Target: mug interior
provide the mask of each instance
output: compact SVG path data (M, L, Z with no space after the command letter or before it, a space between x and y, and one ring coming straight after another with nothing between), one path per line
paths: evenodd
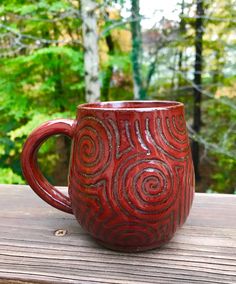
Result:
M103 102L89 103L83 104L78 106L79 109L94 109L121 110L138 110L143 109L141 110L160 109L166 109L175 108L183 105L182 103L175 101L111 101L109 102Z

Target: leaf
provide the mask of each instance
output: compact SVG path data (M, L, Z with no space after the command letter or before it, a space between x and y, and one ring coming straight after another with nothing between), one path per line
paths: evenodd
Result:
M34 129L38 126L43 122L53 119L64 117L65 118L70 116L71 115L67 112L63 112L65 113L54 113L53 115L49 115L44 113L35 114L32 118L32 119L27 122L26 124L19 127L9 132L8 135L12 141L14 141L18 138L20 138L24 136L28 136L32 131Z
M11 168L0 168L0 183L3 184L25 184L25 182L22 178L22 177L17 174L13 172Z

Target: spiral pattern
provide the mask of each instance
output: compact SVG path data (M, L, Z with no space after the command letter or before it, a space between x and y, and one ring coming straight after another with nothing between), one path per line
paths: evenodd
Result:
M170 121L168 117L165 119L158 117L156 120L157 129L159 134L166 146L167 147L169 148L171 152L185 154L189 149L189 145L188 143L186 134L182 135L174 131L173 125Z
M157 220L157 215L162 213L163 211L167 211L175 197L174 186L174 178L173 173L168 165L164 161L156 159L141 159L137 157L132 163L130 159L123 164L117 169L113 184L115 185L111 194L115 194L111 198L115 208L118 204L126 216L132 217L143 220L144 219L153 221Z
M78 174L87 177L93 177L98 175L105 171L109 165L111 161L111 134L109 130L104 123L100 120L94 117L85 117L80 121L79 128L77 132L76 140L77 150L76 148L78 158L76 160L76 166Z
M181 112L169 115L160 113L140 114L129 119L128 114L111 114L99 112L99 115L88 114L78 118L79 122L76 131L74 142L70 175L70 194L75 215L82 226L93 236L108 247L131 251L142 250L159 246L171 238L178 227L183 224L188 214L192 202L194 187L194 177L191 156L184 118Z
M171 119L172 121L173 128L175 129L175 132L181 135L186 135L186 126L184 118L182 114L178 115L173 115Z

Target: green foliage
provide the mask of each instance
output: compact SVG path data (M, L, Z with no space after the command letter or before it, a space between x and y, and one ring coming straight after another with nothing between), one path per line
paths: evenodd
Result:
M235 1L214 1L210 4L205 1L205 14L204 27L203 50L202 93L202 119L201 132L197 135L191 136L200 143L201 152L200 153L200 169L202 176L201 182L197 185L201 191L205 191L208 187L214 192L221 192L234 193L236 188L236 180L235 176L236 166L236 123L235 68L235 41L234 32L236 25L234 20L236 11L235 6ZM157 64L155 74L152 80L149 93L153 92L152 97L160 99L172 99L181 101L185 104L186 116L189 129L192 127L193 107L193 90L194 86L192 82L195 52L194 46L195 32L195 15L189 16L196 8L195 3L191 2L179 1L185 3L179 26L179 31L167 45L165 41L157 49ZM153 48L149 54L146 54L146 61L145 68L148 68L149 58ZM163 34L161 24L159 32ZM174 34L174 28L170 33Z
M236 183L234 179L231 177L234 177L235 173L236 165L236 160L235 158L231 158L227 156L223 155L217 155L216 159L217 163L215 167L215 171L212 175L212 182L211 187L215 192L228 193L234 193L236 190Z
M213 162L212 167L211 175L212 181L210 185L211 189L216 192L220 192L233 193L236 189L236 181L235 177L236 163L236 150L235 146L236 136L236 110L232 106L236 104L236 98L234 99L230 99L231 106L224 105L219 100L209 100L205 102L204 106L205 112L204 119L206 122L206 127L203 128L202 135L205 139L206 142L205 145L208 145L208 150Z
M79 11L69 1L51 1L41 0L36 3L25 1L2 1L0 16L5 18L0 32L4 33L9 32L6 36L18 37L21 52L11 54L18 47L14 45L8 46L7 39L0 60L0 133L0 175L8 177L0 182L11 183L22 183L19 157L22 150L22 146L26 138L32 130L42 122L59 117L74 117L76 108L79 103L84 102L84 80L83 57L83 49L77 42L73 43L74 38L79 39L81 21L70 11ZM47 171L54 166L59 156L54 152L56 139L52 139L40 152L44 157L44 162L41 169ZM66 35L70 44L63 44ZM77 30L71 35L71 29ZM66 13L73 16L66 17ZM5 55L9 53L10 57Z
M0 184L24 184L25 182L20 175L15 174L12 170L13 169L7 168L0 168Z
M77 105L84 102L84 75L81 18L79 12L79 1L57 0L41 0L37 1L19 0L2 0L0 10L1 23L0 28L0 114L0 183L24 183L20 167L20 155L24 141L31 131L42 122L59 117L74 117ZM194 137L201 145L201 167L207 171L204 191L208 188L213 192L236 193L236 150L235 146L236 132L235 57L235 22L236 12L234 0L205 3L206 16L204 22L202 86L203 90L202 117L202 125L200 134ZM133 40L134 48L142 44L143 52L134 57L138 60L137 71L149 99L181 100L185 105L187 122L191 128L193 113L193 86L192 82L194 67L195 19L194 14L195 2L185 1L180 21L173 23L164 18L149 32L144 33L143 43L139 37ZM104 20L103 1L99 1L101 10L100 17L100 38L104 45L109 45L104 40L109 34L113 41L113 50L106 49L108 54L100 65L100 80L107 92L107 96L100 99L119 100L133 99L133 76L131 51L127 42L131 36L126 34L123 42L122 31L130 29L130 19L126 20L122 16ZM57 179L55 170L60 162L60 153L55 151L58 146L58 137L54 137L45 142L39 152L39 164L49 180L54 183ZM107 8L115 3L125 8L128 2L124 0L109 0L105 2ZM118 36L112 33L113 29L119 30ZM124 41L127 48L122 49Z
M115 55L111 56L110 55L109 64L110 64L117 69L120 70L125 74L130 74L132 69L131 65L130 58L129 54L125 53L116 53Z

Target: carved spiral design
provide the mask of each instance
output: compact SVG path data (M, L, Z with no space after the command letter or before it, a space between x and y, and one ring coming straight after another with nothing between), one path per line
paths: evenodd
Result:
M84 130L85 132L87 129L87 134L81 137L78 144L78 148L80 152L84 154L82 155L81 156L81 164L86 167L93 167L97 165L101 159L101 154L104 153L104 146L99 138L97 131L96 131L90 127L85 127Z
M186 126L185 121L183 115L179 115L175 116L172 116L172 123L175 130L178 134L182 135L186 135Z
M98 175L105 171L110 163L111 159L111 135L109 130L103 122L94 117L86 117L80 121L80 128L78 129L77 140L77 152L78 157L76 160L77 165L79 174L86 177L93 177Z
M173 123L171 123L168 117L164 120L163 118L158 117L156 121L157 128L162 140L167 148L168 149L174 154L179 153L185 155L185 153L189 151L189 147L186 134L182 135L178 133L177 133L175 128L173 128Z
M114 181L114 197L113 201L120 206L124 213L128 216L140 219L156 219L157 215L168 209L169 206L174 197L173 190L174 181L173 180L173 173L167 164L163 161L156 159L138 159L134 162L122 165L117 172Z
M178 227L183 224L189 212L193 198L194 184L191 156L184 118L183 114L165 115L156 113L144 115L127 120L126 114L116 117L112 116L105 119L105 114L98 116L86 115L79 120L74 142L73 162L71 166L71 198L75 214L79 222L90 234L109 247L124 250L133 251L157 247L171 238Z

